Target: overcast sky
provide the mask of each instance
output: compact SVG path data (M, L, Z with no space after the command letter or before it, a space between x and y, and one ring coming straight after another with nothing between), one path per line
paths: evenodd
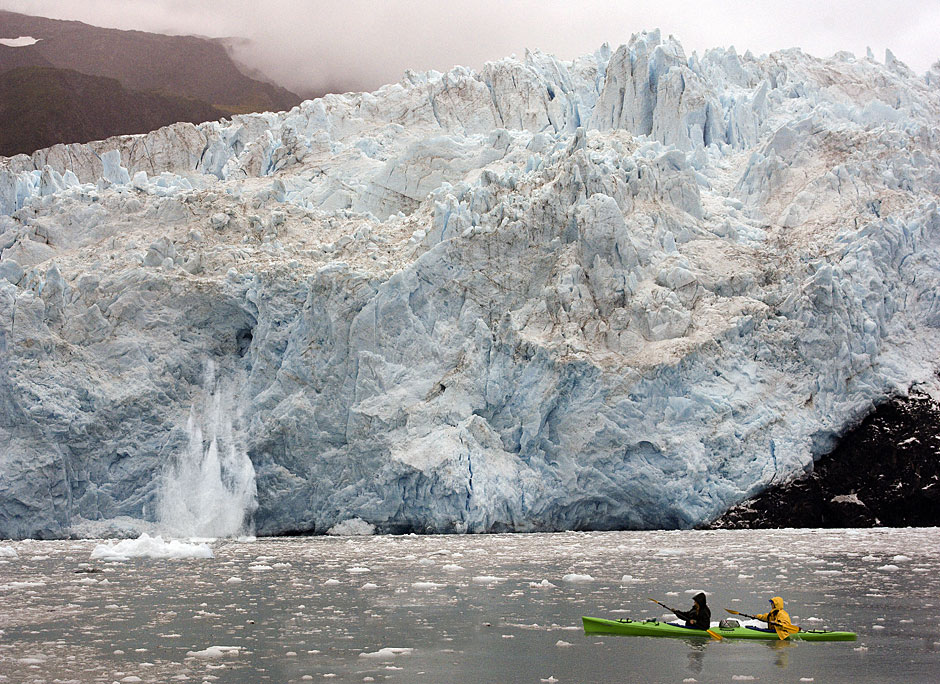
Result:
M234 36L252 39L254 48L244 59L290 89L303 94L333 90L372 90L383 84L399 80L405 69L445 71L457 63L477 68L487 61L537 48L565 59L592 52L606 41L613 47L628 41L632 33L660 27L664 35L673 34L682 42L687 54L718 45L761 54L788 47L797 47L822 58L842 49L863 56L868 45L882 61L885 47L920 74L940 57L940 0L875 1L865 0L690 0L621 0L475 0L471 1L413 0L0 0L0 8L48 17L74 19L101 26L217 37Z

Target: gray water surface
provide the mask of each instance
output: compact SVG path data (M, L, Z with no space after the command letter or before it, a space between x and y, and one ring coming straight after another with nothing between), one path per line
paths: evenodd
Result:
M19 558L0 560L0 682L379 682L402 683L783 682L935 682L940 680L940 529L912 529L570 533L535 535L328 537L214 542L212 559L89 561L95 541L7 542ZM707 591L715 622L725 615L724 606L746 612L766 611L768 597L781 594L795 623L807 627L858 631L857 643L746 642L586 636L581 629L581 615L645 618L665 615L648 597L685 610L698 590ZM75 573L89 564L102 572Z

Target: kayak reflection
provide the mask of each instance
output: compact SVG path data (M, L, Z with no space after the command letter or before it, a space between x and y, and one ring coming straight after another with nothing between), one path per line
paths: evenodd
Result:
M788 668L789 650L797 645L789 640L765 641L766 646L775 652L775 665L782 670Z

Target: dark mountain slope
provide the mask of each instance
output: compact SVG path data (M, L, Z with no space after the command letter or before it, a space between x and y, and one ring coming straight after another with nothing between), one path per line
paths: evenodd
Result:
M59 143L82 142L101 139L120 134L144 133L178 121L200 122L222 118L223 113L208 104L191 99L130 91L113 79L91 76L70 70L41 67L26 67L0 73L0 155L5 156L30 152Z
M0 54L0 72L23 66L51 66L76 70L86 74L117 79L128 90L150 91L202 100L230 113L288 109L300 101L300 97L283 88L248 77L240 72L220 42L191 36L176 36L101 28L74 21L56 20L0 11L0 37L31 36L40 40L35 45L8 49ZM14 57L10 50L18 52Z

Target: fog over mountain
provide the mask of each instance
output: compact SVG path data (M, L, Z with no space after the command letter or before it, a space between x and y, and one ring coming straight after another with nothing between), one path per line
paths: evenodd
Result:
M480 69L485 61L536 48L568 60L592 51L605 42L615 46L627 41L632 33L654 25L680 38L689 53L720 45L760 54L794 46L823 57L844 49L863 57L868 47L881 57L887 47L920 75L940 56L935 39L940 31L940 5L930 0L912 0L894 3L844 0L822 3L804 0L782 3L731 1L699 3L693 7L681 0L619 2L612 0L521 0L509 3L492 0L441 3L432 0L331 2L300 0L273 0L262 3L245 0L147 0L82 0L1 0L0 8L126 29L247 39L234 46L235 56L295 92L307 95L372 89L398 80L406 69L446 71L458 64Z

